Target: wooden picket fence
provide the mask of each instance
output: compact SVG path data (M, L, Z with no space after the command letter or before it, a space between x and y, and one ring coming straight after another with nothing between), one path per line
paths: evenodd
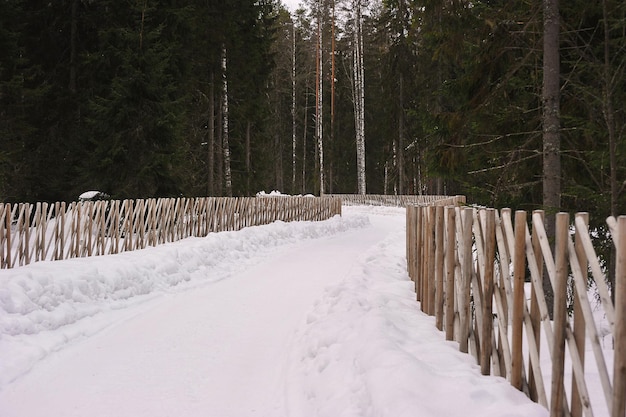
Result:
M343 205L361 205L384 206L406 207L410 205L420 205L433 203L435 202L450 201L449 199L453 199L465 201L465 196L456 196L452 197L448 196L430 195L385 195L367 194L363 195L357 194L327 194L324 196L341 199Z
M324 220L341 213L341 200L328 198L282 196L278 197L224 198L213 197L201 198L173 198L74 202L70 203L0 204L0 267L5 269L45 260L54 260L119 253L175 241L193 236L201 237L213 232L240 230L244 227L267 224L275 221Z
M557 213L554 254L550 247L544 226L544 214L540 211L533 212L530 231L526 212L518 211L513 214L510 209L475 208L433 203L427 206L407 207L407 257L409 274L414 281L418 300L423 311L435 317L436 326L445 332L446 339L458 341L461 351L471 353L485 375L492 374L507 378L513 386L525 392L530 398L548 408L553 416L594 416L593 403L604 402L611 417L625 417L626 401L626 216L607 220L617 252L615 301L613 306L600 262L592 246L586 213L577 214L572 224L567 213ZM612 381L601 346L600 337L587 294L588 270L592 274L598 289L600 301L614 340ZM585 372L585 343L590 345L605 398L590 398ZM551 320L543 288L544 270L554 290L554 312ZM566 391L564 382L566 349L572 367L572 387ZM550 382L545 380L540 362L548 356L552 365ZM573 317L569 318L566 303L568 285L573 286ZM542 331L550 352L540 352ZM524 282L531 281L529 294L524 293Z

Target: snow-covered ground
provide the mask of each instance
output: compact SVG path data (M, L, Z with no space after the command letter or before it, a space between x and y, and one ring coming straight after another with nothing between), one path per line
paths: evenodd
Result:
M458 347L435 329L434 319L420 312L405 266L404 209L344 207L344 216L321 222L278 223L185 240L145 250L108 256L39 263L0 272L0 417L141 416L262 416L266 417L349 416L548 416L548 412L509 386L503 378L481 376L472 358L458 352Z

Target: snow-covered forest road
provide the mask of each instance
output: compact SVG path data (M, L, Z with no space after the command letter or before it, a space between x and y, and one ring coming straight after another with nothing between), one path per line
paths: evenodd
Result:
M405 265L404 209L344 206L344 215L324 222L279 223L191 239L146 250L110 256L45 263L0 272L0 417L130 416L292 417L389 416L548 416L547 411L526 398L500 378L482 376L470 356L462 354L435 329L434 319L421 313Z

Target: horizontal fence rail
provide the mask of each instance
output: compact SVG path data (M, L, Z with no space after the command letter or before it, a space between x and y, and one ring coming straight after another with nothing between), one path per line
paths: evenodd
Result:
M16 267L43 260L54 260L119 253L175 241L193 236L202 237L211 232L234 231L248 226L263 225L277 220L286 221L324 220L342 212L340 199L308 197L283 197L246 197L226 198L218 197L196 198L173 198L74 202L70 203L0 204L0 267L4 269Z
M536 210L528 220L526 212L441 205L434 204L429 206L408 206L407 211L407 266L423 311L435 317L436 326L445 332L446 339L458 341L461 351L473 354L484 375L492 374L507 378L511 384L550 410L551 415L594 416L593 404L606 405L609 416L625 417L626 385L626 216L607 220L616 249L616 269L615 306L611 300L604 271L592 245L586 213L579 213L572 220L567 213L557 213L554 251L550 245L544 226L544 213ZM600 336L587 293L589 272L593 277L598 289L600 304L614 340L612 379L600 342ZM598 398L590 398L585 371L586 366L596 366L603 394ZM544 289L544 277L554 292L554 310L549 312ZM565 388L565 363L570 364L571 383ZM574 313L569 318L567 308L568 292ZM593 358L585 358L585 346L591 351ZM548 351L541 352L541 337ZM551 366L549 373L545 366L547 357ZM544 374L552 374L549 381Z
M383 195L367 194L363 195L355 194L328 194L324 196L341 199L343 205L362 205L385 206L406 207L410 205L422 205L431 204L437 202L437 204L452 205L465 202L465 196L414 195Z

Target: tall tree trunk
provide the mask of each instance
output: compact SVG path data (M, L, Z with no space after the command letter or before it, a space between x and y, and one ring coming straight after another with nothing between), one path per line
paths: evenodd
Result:
M383 187L383 194L386 195L388 194L388 168L389 164L388 160L386 160L384 166L384 177L383 182L384 180Z
M609 142L610 176L610 192L611 196L610 209L610 213L613 217L618 215L618 206L619 186L617 178L617 144L615 118L613 102L613 90L611 69L610 40L610 28L608 20L608 9L607 0L602 0L604 39L604 60L603 67L602 100L603 104L602 109L607 130ZM613 302L615 302L615 268L616 256L614 247L611 251L609 272L608 277L612 291L611 292Z
M560 178L561 174L560 151L560 74L559 51L559 9L558 0L544 0L544 38L543 61L543 86L542 93L543 115L543 203L544 207L551 214L557 213L560 208L561 187ZM554 230L552 226L550 235L553 236Z
M211 69L210 75L209 94L208 135L208 174L207 195L211 196L215 195L215 186L214 188L215 180L214 176L215 162L215 98L214 77L214 73Z
M293 195L296 193L296 154L297 149L296 144L296 32L295 23L292 23L292 94L292 105L291 109L292 123L292 173L291 189Z
M304 108L303 129L302 157L302 195L306 194L306 171L307 157L306 159L307 151L307 144L308 122L308 114L309 82L307 77L305 88L305 104Z
M354 31L354 58L353 62L354 78L353 96L355 111L356 153L357 151L357 179L358 193L362 195L366 195L365 156L364 114L364 84L363 51L362 17L361 8L361 0L354 0L353 3L355 28Z
M555 233L555 218L554 214L560 210L561 188L560 178L561 174L560 146L560 83L559 34L559 7L558 0L543 0L544 35L543 46L543 81L542 96L543 118L543 207L547 211L546 222L546 230L550 239L553 240ZM544 283L549 311L552 311L553 301L553 294L547 274Z
M330 128L330 134L331 152L334 146L336 150L335 141L335 57L335 4L335 0L332 0L331 5L331 74L330 83L331 89ZM333 187L334 183L333 172L333 164L334 160L331 153L331 157L329 163L329 187L331 195L334 192Z
M144 30L145 20L145 15L147 7L147 0L144 0L141 13L140 29L139 38L139 50L141 51L143 47Z
M608 11L607 0L602 0L603 17L604 39L604 55L602 92L603 102L603 114L607 128L609 143L610 169L610 183L611 199L610 208L612 216L616 216L618 208L618 195L619 185L617 181L617 147L613 99L613 91L610 58L610 29L608 21Z
M229 114L228 91L227 66L227 51L225 46L222 46L222 92L223 96L222 105L222 141L224 170L224 179L225 191L227 196L232 196L232 180L230 154L229 141Z
M280 191L284 190L283 175L283 166L282 147L281 134L277 132L274 135L274 153L275 157L274 170L274 182L276 190Z
M222 145L223 141L222 117L223 111L223 95L220 88L219 101L217 108L216 119L216 127L215 131L217 135L215 145L215 179L214 186L216 195L222 196L224 187L223 186L224 170L223 157L224 154Z
M250 120L247 120L246 125L245 150L246 177L246 191L247 195L251 195L251 179L252 175L251 162L251 124Z
M317 30L317 45L316 49L317 53L316 74L316 128L317 150L319 174L319 195L321 196L325 193L324 184L324 164L323 141L323 85L323 79L322 75L323 71L322 30L322 2L320 1L318 5Z
M70 51L70 63L69 86L68 86L70 93L75 94L77 90L77 58L77 43L78 31L77 27L78 19L78 12L79 0L73 0L71 7L71 16Z
M404 143L405 129L404 106L404 77L401 71L399 75L398 85L399 89L398 94L399 103L398 108L398 190L401 195L405 192L404 163Z
M393 170L396 174L397 175L397 144L397 140L393 140L392 143L392 164ZM396 179L394 179L393 182L393 195L398 195L398 184Z

